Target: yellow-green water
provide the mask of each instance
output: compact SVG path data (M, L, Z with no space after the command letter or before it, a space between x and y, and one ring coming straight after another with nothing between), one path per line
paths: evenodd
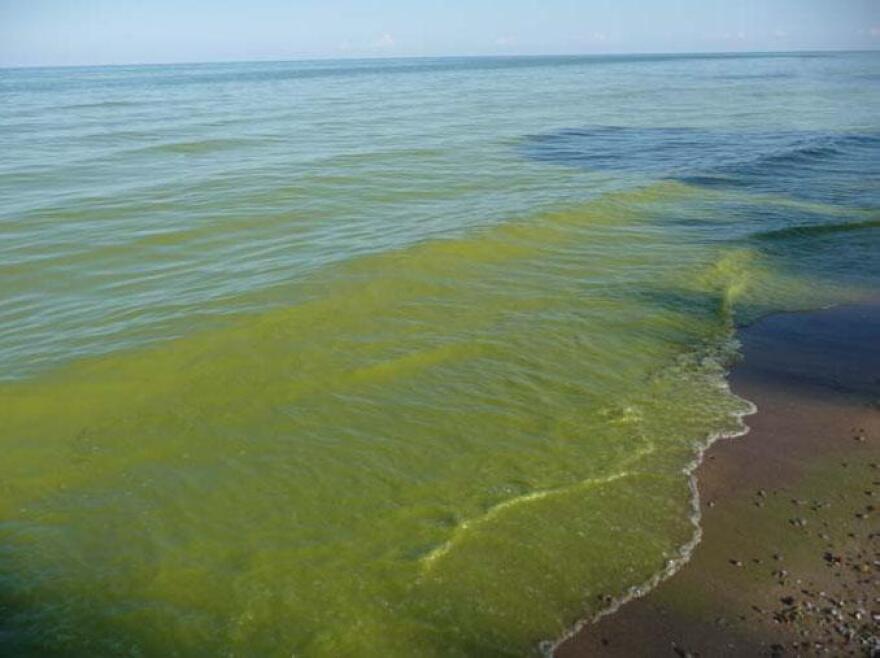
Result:
M735 354L734 323L770 310L832 303L877 289L879 122L858 100L878 99L878 55L825 57L508 60L453 60L342 65L276 64L1 73L14 113L0 135L22 157L0 169L4 197L0 275L0 420L0 654L29 656L530 656L573 625L680 560L696 533L689 469L712 437L738 432L749 405L728 392L723 373ZM716 95L756 99L749 109Z

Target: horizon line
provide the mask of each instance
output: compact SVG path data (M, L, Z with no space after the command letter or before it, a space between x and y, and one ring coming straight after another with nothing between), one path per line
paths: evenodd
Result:
M663 52L651 51L523 54L503 54L421 55L410 55L312 56L281 58L226 59L210 60L148 61L83 64L41 64L7 65L0 63L0 70L73 69L104 68L126 68L160 66L186 66L273 63L301 63L334 61L349 62L370 60L379 61L460 59L535 59L569 57L573 58L610 57L672 57L739 56L831 54L857 54L880 53L880 47L875 48L826 48L742 51L730 50L708 51L667 51Z

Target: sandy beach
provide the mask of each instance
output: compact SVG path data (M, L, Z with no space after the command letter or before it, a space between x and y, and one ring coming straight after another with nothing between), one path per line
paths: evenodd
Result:
M556 650L556 658L596 656L689 656L876 655L880 649L880 576L876 509L880 490L880 304L874 303L809 312L774 315L740 331L744 358L731 372L732 390L757 404L759 413L746 419L751 431L744 437L715 443L697 472L701 500L703 538L688 564L654 590L584 629Z

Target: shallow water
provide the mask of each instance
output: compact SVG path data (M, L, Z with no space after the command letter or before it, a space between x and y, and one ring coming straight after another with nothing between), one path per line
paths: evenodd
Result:
M724 369L734 355L733 325L769 311L851 300L875 290L880 276L880 56L874 53L787 56L479 59L247 64L1 71L0 274L0 652L25 656L525 656L678 559L695 532L687 468L710 437L738 431L748 404L726 390Z

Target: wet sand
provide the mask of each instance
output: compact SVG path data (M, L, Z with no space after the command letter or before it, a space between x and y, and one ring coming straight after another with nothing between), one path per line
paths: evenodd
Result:
M701 499L703 539L687 565L653 591L583 629L557 649L555 658L581 658L589 656L745 656L880 655L880 514L875 510L880 503L880 302L811 312L773 315L741 331L744 358L731 373L732 390L757 404L759 413L746 419L751 431L746 436L715 443L697 472Z

